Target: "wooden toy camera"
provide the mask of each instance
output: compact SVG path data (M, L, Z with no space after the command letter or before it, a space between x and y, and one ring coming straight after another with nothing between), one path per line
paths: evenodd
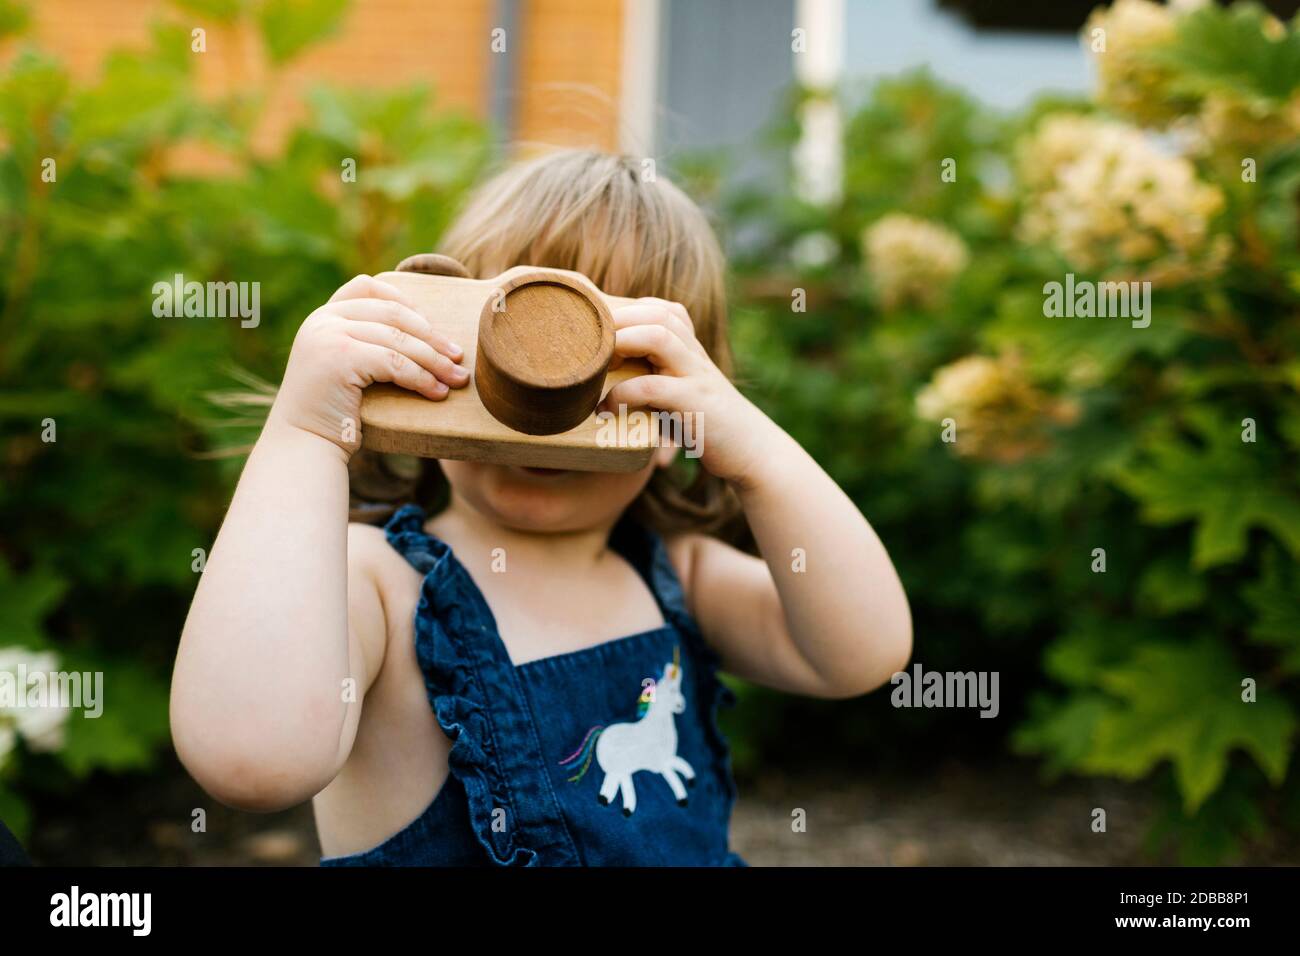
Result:
M361 407L363 445L374 450L427 457L471 460L514 465L609 472L638 470L648 462L653 449L649 427L622 427L593 415L601 399L615 384L650 370L644 361L628 360L609 372L615 338L611 309L632 300L606 295L580 273L520 265L489 279L473 280L459 262L443 255L424 254L406 258L395 270L377 276L406 293L432 325L466 350L462 364L471 372L471 383L436 402L389 383L377 383L364 390Z

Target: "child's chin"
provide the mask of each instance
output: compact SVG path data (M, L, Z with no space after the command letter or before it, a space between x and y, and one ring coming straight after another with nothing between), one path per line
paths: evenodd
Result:
M579 530L597 523L600 517L592 506L589 488L584 488L583 473L577 472L511 467L494 490L491 503L498 519L504 525L519 530L538 532L563 532Z

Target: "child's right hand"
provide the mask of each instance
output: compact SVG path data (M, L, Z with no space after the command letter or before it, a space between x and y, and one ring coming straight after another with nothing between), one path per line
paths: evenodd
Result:
M308 315L295 337L285 375L272 409L271 419L326 438L350 455L361 444L359 408L362 389L374 382L391 382L437 401L446 397L449 389L466 386L470 373L458 363L463 357L463 349L435 330L398 288L367 275L358 275L338 289L327 303Z

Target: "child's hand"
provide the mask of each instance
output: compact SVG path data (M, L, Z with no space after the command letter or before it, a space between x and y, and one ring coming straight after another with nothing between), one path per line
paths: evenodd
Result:
M391 382L437 401L447 397L449 387L461 388L469 382L469 372L458 364L464 350L435 330L396 287L367 275L359 275L338 289L327 303L308 315L295 337L284 379L274 404L272 418L328 439L349 454L359 446L360 432L359 409L362 389L374 382Z
M654 298L643 298L612 311L616 332L613 368L625 357L644 357L654 366L655 373L634 377L612 388L601 407L616 414L621 403L629 409L645 407L697 417L693 432L700 440L700 462L710 473L744 487L752 481L773 450L775 425L755 406L745 398L715 364L695 335L693 322L682 304Z

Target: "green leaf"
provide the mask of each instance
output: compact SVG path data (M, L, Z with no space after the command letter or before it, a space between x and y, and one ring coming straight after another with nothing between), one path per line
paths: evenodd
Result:
M222 23L232 23L245 13L248 6L248 0L171 0L172 5L183 12L207 19Z
M1279 431L1286 442L1293 449L1300 450L1300 401L1283 401L1281 405L1281 415L1278 423ZM1292 387L1300 393L1300 361L1292 362L1290 370Z
M66 72L56 60L41 53L25 50L14 59L0 79L0 128L13 145L31 143L34 131L48 124L48 119L61 105L67 93L69 82Z
M1044 296L1040 289L1029 288L1007 293L999 300L997 317L980 335L991 349L1013 348L1024 349L1035 369L1042 373L1063 376L1087 369L1094 378L1103 381L1111 379L1135 356L1145 353L1167 359L1188 337L1185 312L1174 306L1157 310L1146 328L1133 328L1131 319L1119 317L1049 317L1044 315Z
M1152 563L1141 576L1138 587L1138 601L1140 606L1160 615L1176 614L1201 605L1206 598L1208 591L1204 578L1191 570L1185 555L1163 556Z
M1012 750L1021 754L1044 757L1044 772L1047 777L1053 778L1078 766L1090 752L1098 723L1113 705L1104 695L1093 693L1082 693L1051 701L1041 695L1030 703L1030 716L1012 735Z
M167 684L153 673L128 660L104 661L96 659L74 659L67 666L71 669L103 673L101 711L98 717L86 716L85 711L73 711L65 726L65 743L59 753L61 759L72 773L83 777L95 769L119 771L149 767L155 759L159 746L167 740L169 733Z
M1070 687L1081 688L1096 687L1104 674L1128 659L1134 647L1150 636L1151 627L1136 622L1114 621L1091 615L1084 615L1074 627L1051 644L1044 655L1044 670L1056 680Z
M1177 848L1179 862L1185 866L1202 866L1221 865L1239 856L1243 837L1261 838L1267 834L1267 828L1254 790L1244 784L1245 773L1230 773L1222 786L1194 813L1188 813L1179 802L1168 801L1158 809L1147 842L1152 851L1158 851L1166 841L1172 841Z
M1195 407L1184 412L1188 423L1203 440L1198 446L1163 425L1150 433L1144 447L1145 454L1135 463L1116 471L1116 483L1142 504L1142 517L1155 524L1173 524L1190 519L1196 523L1193 545L1193 567L1203 569L1239 560L1246 552L1248 529L1261 526L1274 534L1293 554L1300 555L1300 500L1277 483L1279 475L1265 444L1242 442L1240 427L1206 407Z
M339 27L350 5L349 0L266 0L262 8L260 19L262 34L272 61L281 64L291 59L307 47L333 34Z
M1243 588L1243 596L1256 614L1250 628L1251 638L1261 644L1274 647L1280 652L1279 665L1283 672L1293 675L1300 675L1300 566L1273 550L1265 555L1262 575L1256 582Z
M196 126L206 112L190 84L191 63L188 34L177 26L155 27L153 48L138 52L113 51L106 59L101 79L96 85L78 91L73 101L69 119L73 136L82 141L92 141L105 157L95 156L96 161L105 162L115 155L124 154L130 158L143 153L154 138L167 139L179 137Z
M27 27L29 20L29 14L25 5L17 0L0 0L0 40L23 32Z
M1079 763L1083 770L1133 779L1144 777L1165 759L1171 761L1186 810L1193 813L1221 785L1232 750L1241 749L1251 755L1274 785L1280 785L1285 778L1296 717L1287 702L1268 688L1261 688L1257 702L1242 701L1240 681L1245 675L1226 646L1216 639L1206 637L1187 645L1149 645L1136 648L1129 662L1100 675L1099 685L1118 699L1118 704L1097 720L1091 752Z
M0 819L21 843L29 834L31 823L31 812L26 802L15 792L0 786Z
M1293 24L1276 37L1270 37L1266 31L1267 10L1254 3L1237 3L1225 9L1211 3L1177 19L1177 38L1165 48L1152 51L1151 56L1175 72L1175 86L1187 92L1200 93L1223 89L1247 96L1283 102L1300 86L1300 33Z
M66 582L59 575L47 570L33 570L19 576L0 557L0 607L4 608L3 617L0 621L0 647L16 645L32 649L48 647L49 643L44 631L43 622L55 608L66 590Z

